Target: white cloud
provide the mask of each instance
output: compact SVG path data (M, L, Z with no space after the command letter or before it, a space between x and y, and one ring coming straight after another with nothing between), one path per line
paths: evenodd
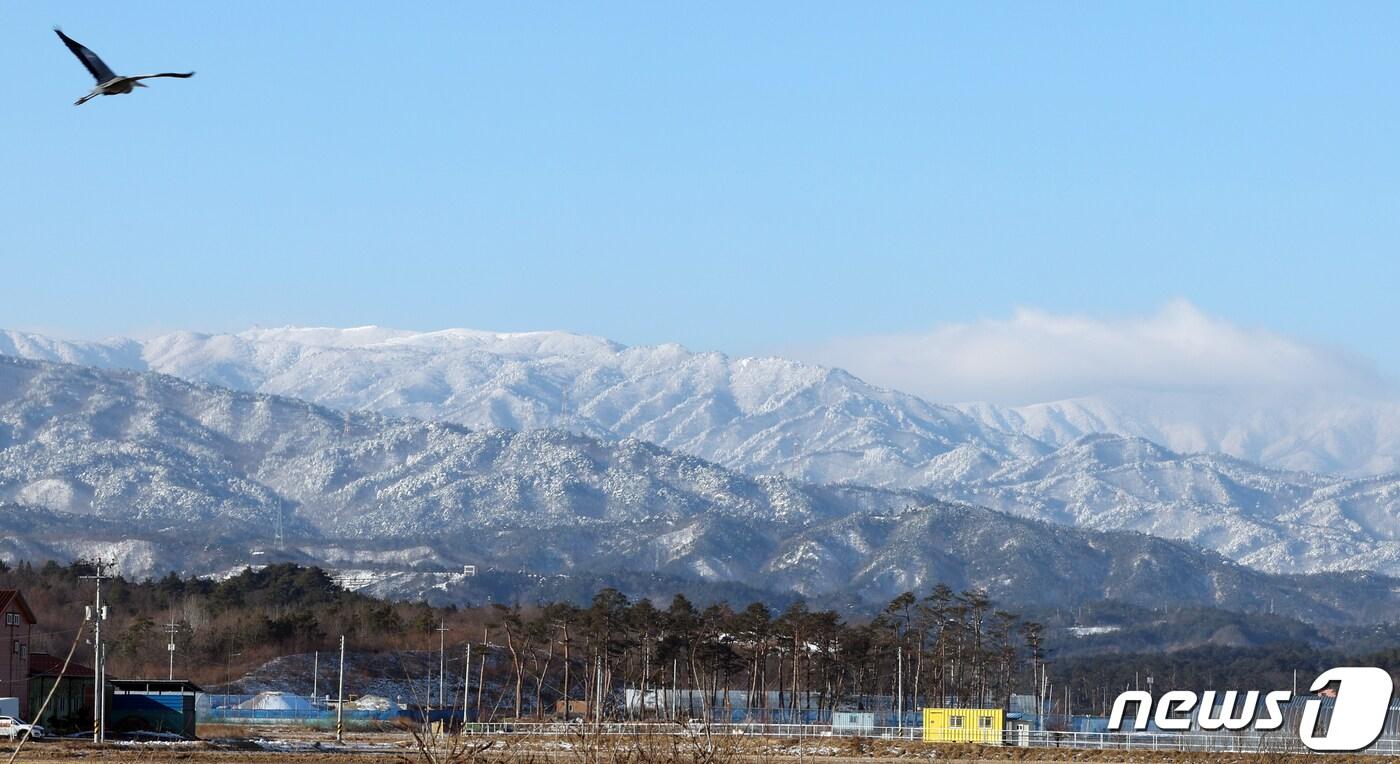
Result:
M1008 319L941 325L922 333L842 338L788 353L822 364L843 368L873 383L919 395L936 402L986 401L1015 405L1127 390L1187 392L1281 392L1338 391L1372 394L1388 387L1372 364L1340 350L1300 341L1271 331L1243 327L1209 315L1187 301L1175 301L1146 316L1106 318L1054 314L1032 309L1019 309Z

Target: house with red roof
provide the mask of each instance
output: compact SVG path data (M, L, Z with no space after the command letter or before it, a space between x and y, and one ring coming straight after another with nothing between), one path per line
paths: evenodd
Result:
M29 644L36 618L19 591L11 589L0 589L0 614L4 614L0 626L0 635L4 636L4 656L0 660L0 697L15 697L19 699L19 708L28 709Z

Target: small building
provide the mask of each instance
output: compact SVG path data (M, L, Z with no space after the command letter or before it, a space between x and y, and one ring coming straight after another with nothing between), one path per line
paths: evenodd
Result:
M1019 714L1008 714L1005 721L1005 728L1003 740L1006 744L1022 747L1029 747L1033 725L1030 719L1022 718Z
M185 680L107 679L110 697L107 715L108 730L117 733L140 731L174 733L188 739L195 739L197 719L195 705L196 697L202 690L192 682Z
M0 589L0 611L3 615L2 633L5 637L3 671L0 675L0 697L16 697L20 709L27 709L29 705L29 647L32 628L37 622L33 613L18 590L10 589Z
M838 711L832 713L831 718L832 732L839 735L847 735L868 736L874 734L875 722L875 714L868 712L848 712Z
M63 733L92 728L95 679L93 669L72 660L60 678L63 667L63 659L46 653L37 652L30 655L28 680L29 704L22 707L26 720L42 725L50 732ZM38 712L54 685L58 685L41 717Z
M1002 743L1004 712L1002 708L924 708L923 713L923 740L927 742L966 742L998 745Z

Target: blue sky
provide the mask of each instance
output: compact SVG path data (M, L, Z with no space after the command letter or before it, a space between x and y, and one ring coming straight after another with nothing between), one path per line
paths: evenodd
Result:
M4 117L0 122L0 326L87 337L177 329L234 330L257 324L384 325L407 328L570 329L637 344L667 341L745 353L1009 317L1019 308L1092 317L1143 316L1182 300L1220 321L1347 349L1399 370L1396 242L1400 240L1400 46L1400 5L1356 3L732 3L681 4L341 3L4 3L0 8ZM157 80L148 91L71 106L92 82L49 29L56 23L123 72L197 69L194 80Z

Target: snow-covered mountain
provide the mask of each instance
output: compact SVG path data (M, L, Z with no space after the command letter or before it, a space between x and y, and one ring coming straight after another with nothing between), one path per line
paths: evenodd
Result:
M614 438L637 438L753 474L779 474L810 482L851 482L875 486L918 487L947 470L968 469L968 460L1037 456L1051 450L1040 441L985 424L955 409L870 385L845 372L777 358L731 358L719 353L692 353L677 345L626 347L608 340L560 332L505 334L463 330L419 333L367 327L356 329L277 329L213 335L180 332L147 341L65 342L13 332L0 332L0 354L102 367L155 371L244 391L289 395L341 410L367 410L395 416L452 422L475 428L532 429L550 427Z
M755 474L780 474L817 482L846 481L891 487L923 487L992 461L1038 456L1090 434L1106 433L1146 439L1178 452L1223 454L1281 469L1359 478L1400 471L1400 400L1341 391L1326 395L1278 394L1256 395L1125 391L1017 407L977 403L945 406L871 385L843 371L776 358L730 358L718 353L694 353L675 345L628 347L603 339L561 332L499 333L465 330L416 332L366 327L354 329L285 328L226 334L174 333L143 341L74 342L0 330L0 354L110 368L157 371L241 390L290 395L332 407L455 422L472 427L559 428L612 437L636 437Z
M551 427L608 438L645 440L753 475L780 475L812 483L844 482L924 492L929 495L990 506L1018 515L1089 528L1134 530L1192 542L1268 571L1287 572L1364 568L1400 574L1400 482L1395 475L1355 479L1261 467L1225 456L1171 450L1134 435L1103 436L1099 432L1147 431L1176 442L1228 444L1235 450L1266 453L1271 440L1222 426L1207 432L1170 419L1194 398L1125 399L1123 411L1083 402L1011 410L979 405L953 409L869 385L844 372L775 358L731 359L716 353L691 353L677 346L629 348L606 340L558 332L503 334L459 330L417 333L367 327L359 329L275 329L224 335L174 333L148 341L66 342L15 333L0 333L0 353L98 366L155 370L236 389L294 396L336 408L491 428L528 430ZM1328 438L1321 424L1315 433L1299 427L1291 443L1309 453L1343 454L1352 440ZM1382 419L1354 441L1374 445L1392 436ZM1229 423L1227 413L1202 408L1198 416ZM1257 432L1277 425L1261 413Z
M1354 480L1262 468L1224 455L1179 454L1144 439L1109 435L1086 435L1043 457L1009 463L981 478L948 482L934 490L938 495L1062 524L1099 529L1128 529L1165 537L1187 540L1257 568L1278 573L1359 568L1400 573L1400 475Z
M956 406L989 428L1014 432L1062 446L1088 434L1109 433L1144 438L1177 451L1218 453L1283 469L1357 477L1364 477L1400 471L1400 400L1339 390L1322 395L1315 393L1200 393L1123 391L1011 408L980 403Z
M610 441L554 430L469 430L459 425L338 412L291 398L238 392L166 376L0 357L0 557L36 559L117 553L127 575L214 571L276 557L437 580L442 591L468 598L473 579L441 574L467 564L519 577L572 576L595 582L612 575L649 573L670 584L734 584L752 589L875 600L938 583L984 587L1000 601L1054 607L1111 597L1154 606L1177 603L1259 611L1268 607L1312 620L1359 622L1400 619L1400 581L1371 574L1269 575L1196 548L1136 533L1063 527L905 492L850 486L814 486L780 478L756 478L633 439Z

